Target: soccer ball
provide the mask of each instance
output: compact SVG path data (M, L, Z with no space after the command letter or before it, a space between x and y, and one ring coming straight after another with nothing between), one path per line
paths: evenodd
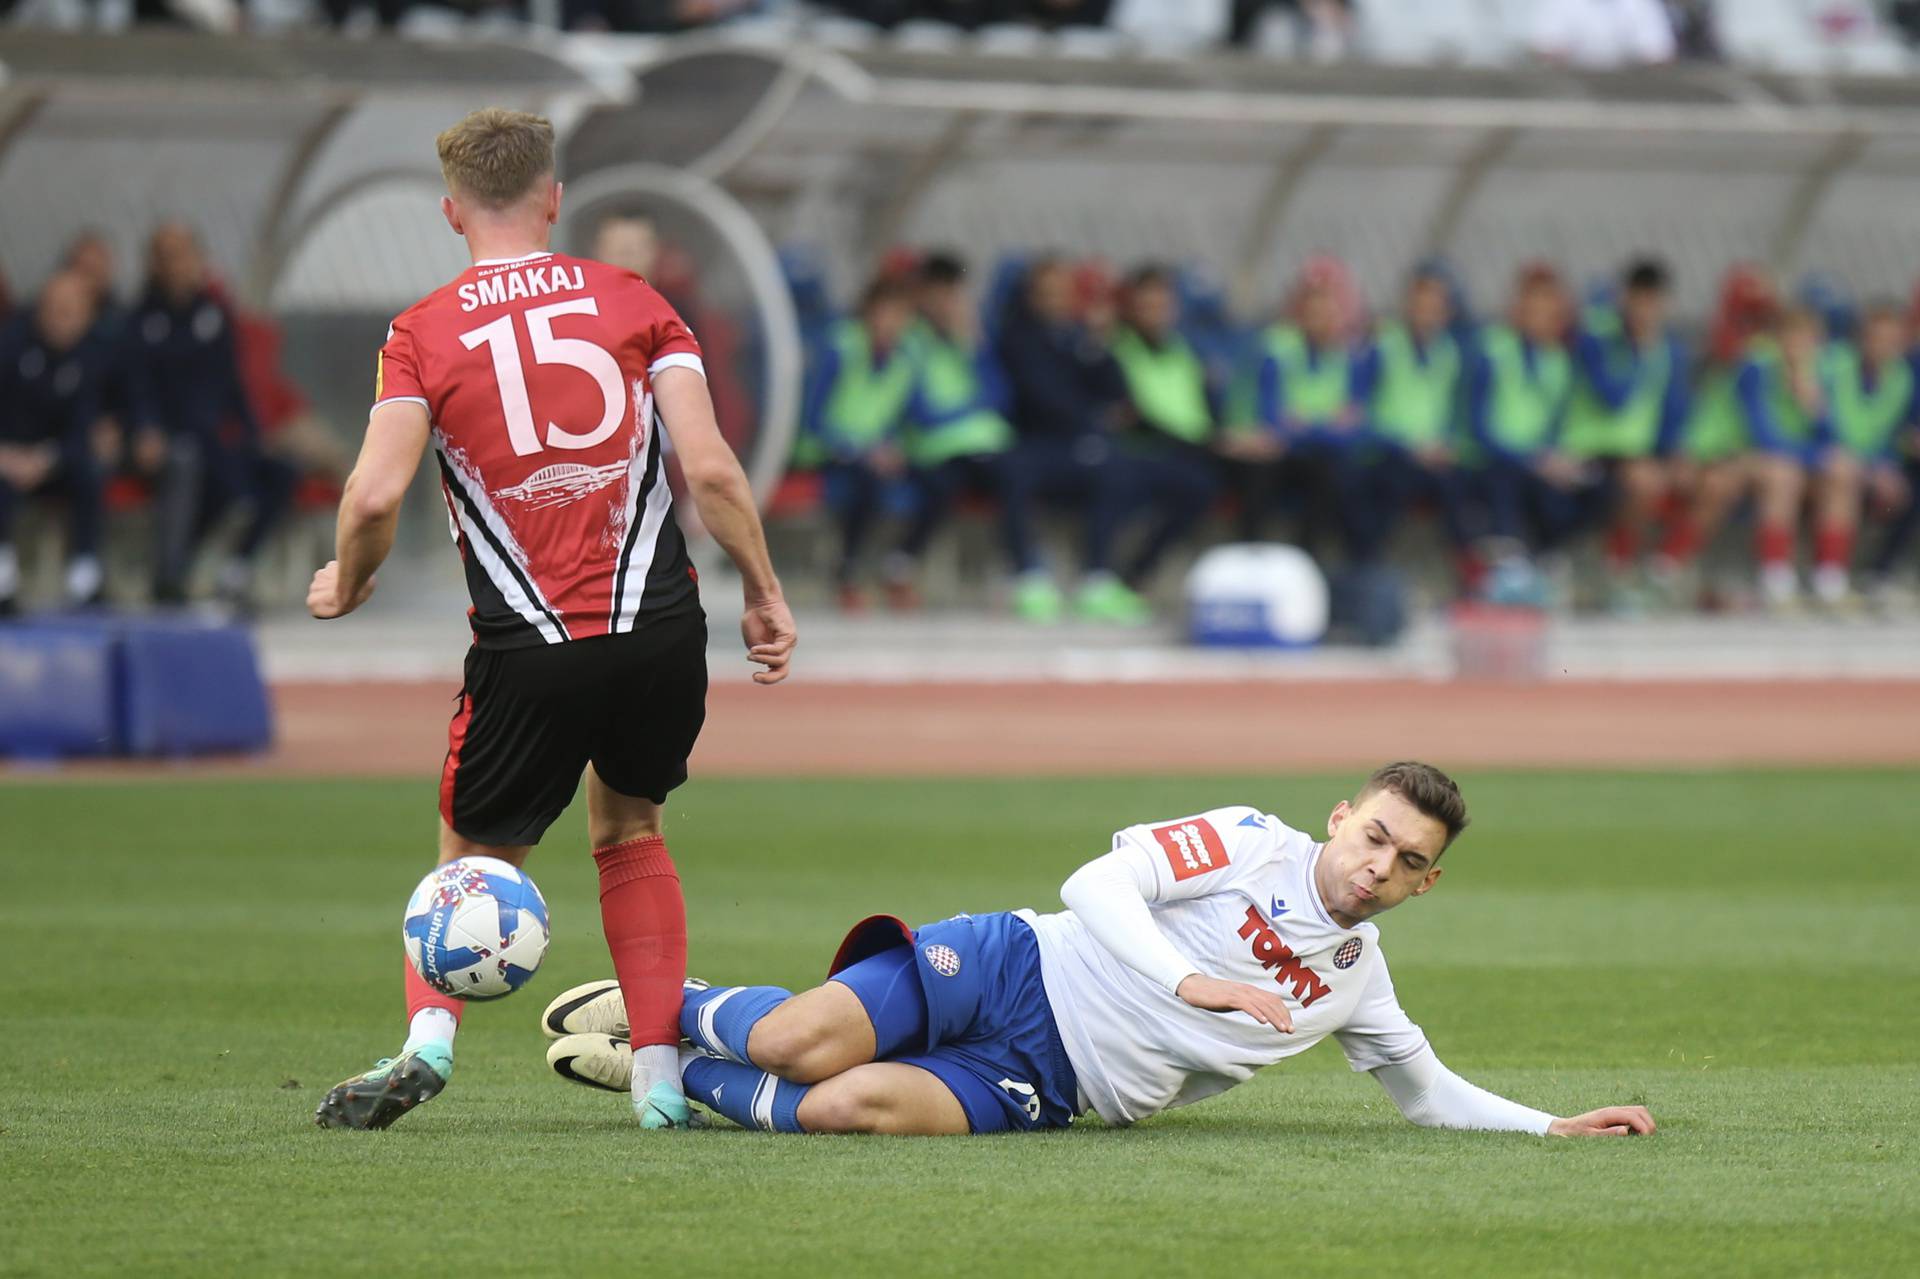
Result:
M421 881L408 902L403 921L403 940L408 959L425 982L445 994L463 999L484 1000L508 996L527 982L540 965L550 941L548 906L526 872L490 857L465 857L440 866Z

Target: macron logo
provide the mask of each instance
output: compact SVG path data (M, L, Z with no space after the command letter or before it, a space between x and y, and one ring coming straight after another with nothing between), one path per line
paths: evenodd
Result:
M1269 918L1277 919L1288 913L1288 908L1283 899L1275 895L1270 901Z

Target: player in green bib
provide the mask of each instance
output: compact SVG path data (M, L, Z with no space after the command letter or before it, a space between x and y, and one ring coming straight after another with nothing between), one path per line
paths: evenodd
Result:
M1029 493L1013 455L1014 432L1005 415L1006 393L1004 374L981 337L978 313L963 260L948 254L932 254L921 262L917 276L920 318L909 340L917 362L915 387L907 405L904 446L915 491L915 511L899 547L886 566L887 588L896 608L916 604L911 581L928 545L962 494L971 493L995 503L1006 551L1016 573L1015 608L1022 617L1047 622L1061 613L1060 593L1041 567L1030 528Z
M1851 557L1851 522L1843 512L1858 486L1858 471L1837 440L1834 415L1837 389L1822 316L1807 306L1794 306L1784 311L1775 334L1754 340L1734 382L1743 421L1757 452L1754 467L1757 516L1756 543L1763 600L1772 608L1791 608L1800 592L1794 554L1802 517L1811 503L1814 512L1816 559L1827 587L1822 597L1838 598L1833 588L1837 561L1839 594L1846 592L1845 558Z
M1467 421L1470 443L1465 452L1485 504L1489 534L1536 557L1557 551L1580 523L1582 492L1590 491L1587 466L1567 457L1558 447L1575 375L1567 342L1572 305L1561 279L1551 267L1537 264L1524 268L1517 279L1508 322L1483 327L1467 367Z
M1775 331L1781 305L1772 277L1761 267L1742 263L1727 271L1707 338L1706 358L1684 432L1683 442L1674 459L1672 479L1680 499L1662 552L1672 564L1693 565L1701 549L1712 541L1754 486L1755 455L1735 381L1755 342Z
M1457 463L1460 443L1458 424L1463 358L1450 331L1454 309L1448 283L1436 270L1416 271L1407 286L1402 318L1381 322L1357 363L1354 375L1354 397L1367 406L1368 441L1361 454L1360 498L1370 517L1356 526L1357 536L1349 549L1359 564L1378 562L1400 521L1416 502L1429 502L1437 512L1452 550L1463 557L1468 549L1467 487Z
M1349 547L1361 533L1355 526L1366 515L1357 497L1360 469L1353 458L1361 441L1364 410L1354 394L1353 318L1341 291L1343 269L1329 259L1316 259L1304 268L1280 317L1259 336L1253 354L1236 381L1227 412L1230 428L1223 441L1239 472L1242 513L1240 536L1247 541L1262 541L1273 514L1291 508L1303 508L1301 543L1311 545L1319 528L1337 525Z
M1904 421L1894 424L1882 454L1869 464L1867 491L1869 510L1891 521L1867 565L1867 598L1885 604L1894 593L1896 569L1920 531L1920 363L1912 349L1913 331L1908 319L1895 304L1882 302L1870 307L1863 321L1860 342L1862 380L1877 386L1892 386L1904 376L1915 394Z
M803 403L802 428L821 462L828 505L836 515L841 542L834 575L842 608L853 612L865 607L865 596L858 583L861 553L891 489L904 476L906 464L900 439L907 409L916 384L917 361L910 347L910 330L914 320L913 295L905 283L883 277L867 287L857 317L836 324L811 370Z
M1689 411L1689 361L1681 344L1666 327L1671 280L1664 264L1647 258L1630 264L1622 278L1618 305L1593 305L1586 310L1574 345L1575 385L1560 445L1569 457L1592 463L1598 478L1591 506L1604 514L1611 603L1617 608L1635 608L1643 538L1671 489L1672 460ZM1657 576L1666 576L1671 567L1664 559L1653 566Z
M1901 454L1909 446L1916 415L1916 375L1908 355L1909 335L1904 316L1892 303L1877 303L1869 307L1861 322L1858 345L1830 344L1822 355L1822 370L1830 398L1829 417L1835 446L1815 479L1823 523L1816 535L1816 562L1813 581L1816 598L1829 607L1852 599L1850 572L1858 531L1868 516L1893 520L1896 527L1912 501ZM1883 545L1869 569L1870 592L1877 595L1884 592Z
M1131 500L1153 517L1139 548L1121 572L1127 587L1140 591L1166 554L1204 518L1220 491L1220 463L1213 449L1216 413L1205 367L1179 328L1180 305L1173 272L1162 265L1145 265L1132 272L1123 284L1119 320L1109 344L1124 379L1133 416L1132 426L1122 437L1121 454L1129 475Z

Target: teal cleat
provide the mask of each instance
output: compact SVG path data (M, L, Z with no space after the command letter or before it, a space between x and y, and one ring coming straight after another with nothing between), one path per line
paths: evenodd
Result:
M636 1101L634 1107L642 1128L649 1130L684 1129L696 1126L690 1105L681 1090L671 1083L661 1082L653 1085L643 1100Z
M451 1078L453 1061L450 1047L432 1043L394 1058L380 1060L372 1069L338 1084L325 1097L315 1113L315 1122L320 1127L371 1130L385 1129L416 1106L437 1096Z

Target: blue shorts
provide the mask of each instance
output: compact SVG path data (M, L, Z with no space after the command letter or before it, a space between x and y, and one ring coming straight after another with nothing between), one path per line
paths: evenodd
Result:
M1043 988L1038 945L1027 922L1010 913L962 915L913 930L910 944L903 929L883 948L836 971L831 979L849 987L861 1001L876 1029L876 1059L913 1065L936 1075L960 1101L974 1133L1066 1126L1074 1116L1078 1087Z

